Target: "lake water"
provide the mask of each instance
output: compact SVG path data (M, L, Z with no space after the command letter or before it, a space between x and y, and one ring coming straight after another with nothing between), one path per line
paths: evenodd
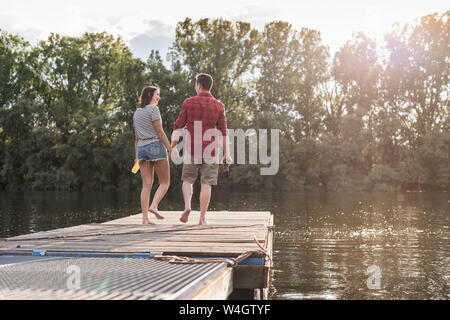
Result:
M213 191L210 210L258 210L271 211L274 215L275 232L273 285L276 292L272 299L450 299L450 204L448 193L411 193L407 194L365 193L221 193ZM34 232L88 223L104 222L140 212L139 193L124 192L118 193L0 193L0 237L7 237ZM164 198L159 210L182 210L181 194ZM198 200L193 202L194 209L198 209Z

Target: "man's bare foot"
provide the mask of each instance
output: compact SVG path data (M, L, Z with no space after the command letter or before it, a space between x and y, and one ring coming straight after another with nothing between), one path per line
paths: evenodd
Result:
M150 206L149 211L152 213L157 217L155 218L162 220L160 219L164 219L164 215L163 217L159 212L158 209L152 208Z
M199 225L207 225L207 223L204 217L203 218L201 217L200 216Z
M187 209L185 209L179 220L183 223L186 223L188 220L190 212L191 214L191 209L189 208Z

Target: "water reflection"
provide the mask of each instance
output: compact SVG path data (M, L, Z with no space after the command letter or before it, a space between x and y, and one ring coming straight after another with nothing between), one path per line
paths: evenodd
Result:
M380 194L358 193L353 194L321 193L223 193L213 192L211 210L261 210L273 212L276 228L274 248L274 285L277 291L274 299L449 299L450 252L449 247L449 204L447 194ZM0 237L10 236L86 223L103 222L140 212L138 193L51 193L47 192L28 195L0 193ZM175 195L163 199L160 210L181 210L183 206L181 196ZM370 275L366 272L370 266L377 266L380 271L380 289L368 289L367 281ZM198 199L194 198L193 205L198 210Z
M419 199L408 195L398 198L388 195L361 195L357 198L351 195L340 195L340 199L332 199L338 195L331 196L324 202L317 202L314 208L291 207L292 213L278 222L276 247L280 253L275 257L280 269L295 270L296 276L292 276L287 272L278 273L275 280L279 299L308 298L364 299L449 299L448 276L449 272L448 207L446 195L428 197L424 195ZM366 269L373 265L380 267L382 278L380 290L368 290ZM298 217L305 218L298 228L291 225L298 221ZM297 264L294 268L286 262ZM354 200L363 197L359 202ZM334 289L331 296L329 290Z

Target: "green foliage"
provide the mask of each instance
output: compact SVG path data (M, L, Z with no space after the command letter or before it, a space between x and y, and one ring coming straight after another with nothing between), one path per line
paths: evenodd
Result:
M448 189L450 182L450 132L433 132L423 137L423 143L415 152L415 159L422 178L420 182L423 183L425 188Z
M245 22L232 22L222 19L183 20L177 24L175 40L168 55L170 66L165 65L158 51L151 51L146 62L135 58L122 39L103 33L86 33L79 38L53 34L35 46L16 36L0 31L0 188L10 190L44 190L139 189L141 182L139 176L130 173L134 155L134 135L132 119L143 86L158 84L161 88L160 108L164 129L169 137L184 100L195 93L195 75L201 72L210 73L214 79L213 94L225 104L229 129L280 129L280 168L275 176L260 176L261 165L234 165L228 178L220 176L220 184L226 188L291 190L318 187L333 190L364 190L425 189L448 190L450 177L449 88L450 53L448 49L450 24L447 13L428 15L412 25L398 26L386 35L384 43L378 44L364 34L357 34L331 56L318 31L305 28L297 31L287 22L277 21L267 23L261 33ZM180 190L181 167L171 164L172 193Z
M376 190L380 191L384 191L389 190L390 187L400 184L400 177L401 179L400 173L396 170L392 168L387 165L381 165L381 164L374 167L368 175L368 179L371 187Z
M228 107L227 116L230 121L241 120L251 115L252 107L247 103L246 99L250 92L251 86L250 82L246 81L255 67L253 62L257 55L257 47L259 39L258 33L255 29L251 29L250 24L245 22L238 22L234 23L221 19L210 20L206 19L201 19L195 22L188 18L183 21L179 22L176 29L176 38L169 55L174 66L181 64L186 72L188 81L193 92L195 81L195 75L202 72L211 74L214 80L212 94L219 99Z

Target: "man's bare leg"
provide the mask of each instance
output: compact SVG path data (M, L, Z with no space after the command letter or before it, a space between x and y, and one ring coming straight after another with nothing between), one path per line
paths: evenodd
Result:
M183 193L184 201L185 205L185 209L183 213L180 218L180 221L184 223L188 222L189 215L191 211L191 202L193 191L193 184L186 181L183 181L182 189Z
M205 218L207 210L209 205L211 194L211 186L207 184L202 184L201 186L200 199L200 216L199 225L205 225L207 224Z

